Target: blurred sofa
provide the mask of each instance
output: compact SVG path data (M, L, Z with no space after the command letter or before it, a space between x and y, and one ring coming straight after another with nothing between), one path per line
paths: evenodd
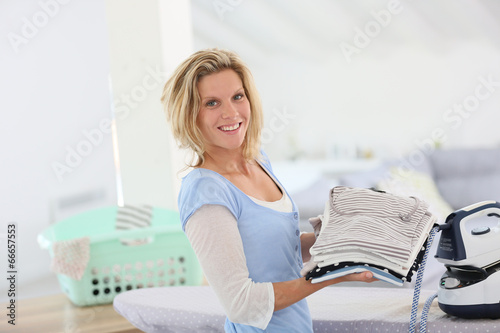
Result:
M331 188L337 185L343 185L352 187L373 188L384 190L391 193L405 195L414 195L420 197L436 207L436 211L442 214L446 213L446 209L453 211L477 202L487 200L493 200L500 201L500 149L463 149L435 150L427 155L420 151L400 159L385 161L375 168L365 171L347 174L334 178L323 176L306 188L291 195L298 206L302 221L322 213L328 192Z

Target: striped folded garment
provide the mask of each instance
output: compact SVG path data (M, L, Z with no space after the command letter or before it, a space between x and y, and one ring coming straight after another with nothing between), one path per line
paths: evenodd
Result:
M115 222L115 230L128 230L146 228L150 228L152 223L153 215L153 206L147 205L136 205L127 204L118 207ZM124 245L130 246L134 246L146 244L152 241L150 237L146 238L120 238L120 242Z
M315 283L352 273L368 270L372 271L375 277L387 282L401 286L405 280L409 282L414 271L418 270L429 234L433 226L437 221L436 217L429 212L427 203L414 197L404 197L370 189L356 188L337 186L330 190L329 199L326 204L324 214L310 220L315 230L317 238L310 250L311 260L302 271L303 276Z

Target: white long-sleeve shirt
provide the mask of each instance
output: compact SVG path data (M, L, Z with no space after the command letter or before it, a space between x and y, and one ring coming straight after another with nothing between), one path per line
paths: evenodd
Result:
M274 292L272 283L255 283L249 277L243 246L237 225L236 219L226 207L217 205L204 205L195 212L189 219L185 228L186 234L196 254L208 282L218 297L229 319L233 322L254 326L262 329L266 328L272 316L274 309ZM280 200L275 202L266 202L251 198L254 202L272 209L283 211L292 211L292 203L285 193Z

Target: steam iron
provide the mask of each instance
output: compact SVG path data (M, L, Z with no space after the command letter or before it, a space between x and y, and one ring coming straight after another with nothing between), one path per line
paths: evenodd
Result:
M441 235L435 258L446 266L446 271L441 278L437 295L439 307L446 313L461 318L490 318L495 319L500 318L500 222L494 227L483 226L474 228L469 232L465 226L472 220L478 217L484 216L500 218L500 203L493 201L484 201L466 207L451 213L447 218L445 224L440 225Z

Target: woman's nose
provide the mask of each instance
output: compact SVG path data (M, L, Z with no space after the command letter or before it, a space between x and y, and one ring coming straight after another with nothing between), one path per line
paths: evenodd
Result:
M223 109L222 117L225 118L235 118L238 114L238 112L237 107L231 104L226 104L226 105Z

